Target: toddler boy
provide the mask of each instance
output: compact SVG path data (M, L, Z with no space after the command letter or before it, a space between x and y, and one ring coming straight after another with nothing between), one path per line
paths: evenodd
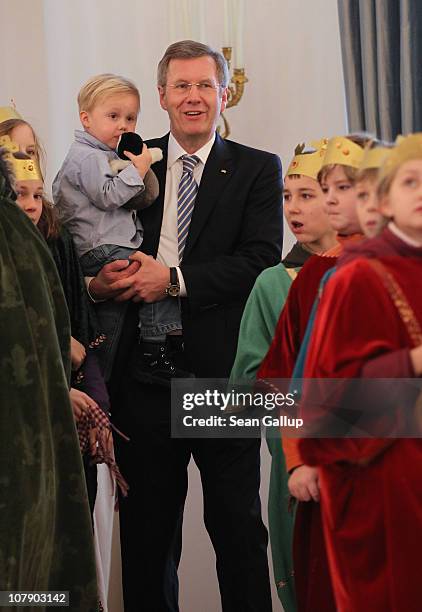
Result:
M112 172L113 163L118 157L116 151L121 135L125 132L134 132L140 107L140 94L134 83L123 77L111 74L101 74L90 79L81 89L78 96L79 115L84 130L75 130L75 139L53 183L53 197L62 219L73 235L85 276L95 276L105 264L118 259L126 259L142 246L143 228L135 211L151 205L158 195L158 182L150 167L152 161L150 152L145 144L140 156L125 152L131 163L118 174ZM178 300L167 298L153 304L140 304L140 334L143 340L165 343L165 334L181 328ZM122 327L127 304L110 301L95 304L103 333L108 338L98 352L105 379L110 377L113 361ZM174 367L164 350L158 352L160 359L144 372L145 381L168 385L172 376L185 375Z

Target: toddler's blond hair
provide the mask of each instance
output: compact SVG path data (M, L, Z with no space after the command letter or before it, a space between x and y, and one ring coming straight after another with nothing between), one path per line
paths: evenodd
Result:
M105 73L91 77L84 85L79 92L77 100L79 108L79 112L85 111L90 112L96 105L107 97L118 94L131 94L135 95L138 101L138 107L140 104L140 95L139 91L135 85L131 80L121 76L110 73Z

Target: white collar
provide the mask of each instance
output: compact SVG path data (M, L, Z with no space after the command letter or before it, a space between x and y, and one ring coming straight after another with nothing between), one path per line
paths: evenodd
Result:
M181 146L177 141L171 132L170 132L168 144L168 150L167 169L171 168L176 161L183 155L189 155ZM199 158L201 162L205 165L207 159L214 144L216 136L214 133L211 139L197 151L194 154Z
M411 238L405 233L397 227L395 223L391 220L388 225L388 229L395 235L405 243L410 246L419 248L422 246L422 242L419 242Z

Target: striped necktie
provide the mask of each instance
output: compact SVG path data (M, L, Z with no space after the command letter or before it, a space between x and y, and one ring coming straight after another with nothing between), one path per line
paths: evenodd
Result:
M182 260L184 250L189 230L190 223L194 207L195 200L198 190L198 186L193 176L193 171L195 167L200 160L196 155L184 155L180 158L183 162L183 169L178 191L178 211L177 215L178 231L178 247L179 261Z

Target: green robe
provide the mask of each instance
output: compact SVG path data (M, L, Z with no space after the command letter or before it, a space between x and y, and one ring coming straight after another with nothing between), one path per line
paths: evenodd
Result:
M283 262L262 272L257 279L247 302L241 322L236 358L231 372L230 381L237 382L255 379L257 371L271 344L277 323L292 281L291 270L297 271L310 255L296 244ZM272 457L268 506L269 527L274 576L279 598L286 612L295 612L296 608L293 575L292 544L294 515L288 508L289 494L287 483L288 477L279 429L267 429L267 444Z
M70 590L70 611L87 612L97 610L97 593L92 531L80 454L68 391L68 377L70 373L70 336L69 319L61 285L53 262L45 244L37 229L10 198L9 186L0 166L0 475L0 590ZM25 607L38 612L44 607ZM17 608L2 607L11 611Z

